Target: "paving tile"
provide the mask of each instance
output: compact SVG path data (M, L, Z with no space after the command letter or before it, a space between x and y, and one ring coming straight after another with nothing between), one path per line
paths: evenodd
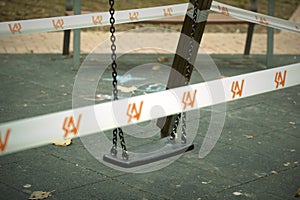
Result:
M215 154L212 154L212 156L219 156L212 161L220 170L233 180L241 182L245 182L250 181L255 179L259 176L269 173L274 170L281 169L283 168L283 165L274 163L274 162L250 151L242 149L238 147L232 146L224 146L224 148L220 150L216 150ZM213 159L213 157L210 158Z
M282 109L279 109L271 106L267 106L263 103L260 104L251 106L250 106L243 109L237 110L231 113L228 113L228 116L246 120L253 123L253 125L258 125L262 126L266 124L271 128L275 128L275 129L288 127L290 126L289 122L295 122L296 124L300 123L300 113L296 111L294 112L287 112Z
M256 180L255 181L244 184L228 189L222 191L212 196L211 198L222 199L283 199L295 199L294 196L296 193L300 183L299 178L299 167L295 167L297 168L292 168L281 172L277 174L273 174ZM234 191L237 194L241 195L234 195Z
M176 162L167 167L158 171L153 172L144 174L134 174L136 175L129 174L121 176L117 178L120 182L124 182L135 187L137 187L150 192L157 195L161 195L165 197L169 197L172 199L197 199L206 194L212 193L223 188L224 185L230 184L233 182L220 176L218 173L214 173L207 170L202 170L200 166L193 166L182 164L184 163Z
M78 199L78 197L86 199L100 199L114 199L118 200L122 199L125 200L130 199L134 200L159 199L166 199L162 196L159 196L151 193L147 191L144 191L126 184L121 183L115 180L110 180L106 181L103 181L92 184L89 184L85 186L61 192L57 192L53 193L53 197L50 199Z
M53 156L58 159L61 159L71 164L76 166L77 165L82 168L88 169L92 171L96 174L99 174L103 176L109 176L111 177L118 176L125 173L124 172L118 171L110 168L105 165L99 161L94 157L93 156L83 144L81 140L79 138L75 139L74 139L71 145L67 147L63 147L51 145L43 146L45 147L40 147L39 150L41 152L47 156Z
M28 160L32 161L37 157L41 157L43 154L36 148L34 149L27 150L12 154L5 155L0 157L0 166L1 168L5 168L10 164L17 163L21 161Z
M242 148L236 145L229 145L218 142L207 156L203 158L199 159L199 151L200 147L195 148L195 150L191 153L187 153L179 159L179 162L187 163L191 166L197 166L202 167L206 169L210 169L219 173L223 177L228 179L236 183L241 183L251 181L261 176L272 172L273 171L286 169L283 162L279 162L274 159L274 161L269 157L263 156L257 153L250 149ZM290 160L291 166L295 164L293 164Z
M22 188L18 188L18 189L11 187L7 186L6 184L0 183L0 187L1 199L28 199L28 198L30 194L27 193L22 191Z
M51 156L47 154L43 154L38 157L34 157L33 159L24 160L4 165L6 167L1 167L0 176L1 177L0 182L4 183L8 186L14 188L18 190L22 190L25 184L30 184L32 187L28 190L33 191L39 190L46 191L63 191L82 186L91 183L95 183L95 182L107 179L102 175L78 165L71 163L67 162L63 159Z
M296 86L292 87L283 89L285 90L280 90L266 94L265 98L272 99L272 101L268 100L264 101L264 104L271 106L279 110L287 111L293 113L300 113L300 99L299 86Z
M36 83L29 80L21 79L14 77L10 75L6 75L0 74L1 79L0 92L0 106L1 112L0 121L3 122L32 117L39 115L46 114L63 110L71 108L72 104L70 95L64 95L63 92L57 91L52 89L48 87L46 88Z

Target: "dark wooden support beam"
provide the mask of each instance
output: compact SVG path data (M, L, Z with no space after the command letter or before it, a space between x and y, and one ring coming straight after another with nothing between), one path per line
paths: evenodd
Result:
M244 51L244 55L249 55L250 53L251 46L252 42L252 38L254 30L254 25L255 25L254 23L250 23L248 26L248 28L246 42ZM257 0L251 0L251 11L256 12L257 12Z
M69 55L70 38L70 36L71 30L64 30L63 48L63 50L62 54L65 55ZM73 10L73 4L72 0L66 0L66 12L69 12Z
M186 56L179 55L176 53L173 62L167 85L167 89L179 87L184 85L184 80L187 63ZM190 16L186 15L184 20L182 29L177 48L177 52L182 52L182 49L187 49L188 51L189 45L188 41L186 43L186 38L191 36L193 20ZM169 136L171 129L172 131L173 124L175 120L176 115L173 115L158 119L157 124L158 127L161 128L161 137L165 137ZM194 39L198 44L200 44L206 24L206 20L196 24L195 28L195 32ZM212 0L198 0L198 10L203 11L210 9ZM192 55L194 55L194 59L192 59L192 64L199 49L199 45L194 45ZM190 0L190 4L191 2L194 6L195 0ZM187 51L186 53L183 55L187 55ZM193 65L191 71L191 73L193 69Z

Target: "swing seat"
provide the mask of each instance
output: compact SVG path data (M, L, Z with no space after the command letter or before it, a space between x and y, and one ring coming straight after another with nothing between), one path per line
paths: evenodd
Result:
M108 163L124 168L131 168L140 166L148 164L155 162L175 156L190 151L194 149L194 144L182 144L180 139L172 140L168 138L163 138L158 141L145 145L140 146L128 152L129 157L127 161L121 158L122 150L118 148L118 152L117 156L114 156L109 153L103 156L103 160Z

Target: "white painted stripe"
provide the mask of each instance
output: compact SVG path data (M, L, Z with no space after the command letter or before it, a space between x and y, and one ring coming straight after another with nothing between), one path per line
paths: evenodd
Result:
M300 84L300 63L298 63L277 68L250 73L202 83L192 85L164 91L101 104L77 109L64 111L26 119L0 124L0 155L11 153L48 144L66 137L74 137L88 135L101 131L108 130L117 127L121 127L136 123L154 119L184 111L183 110L186 105L186 111L197 109L220 103L227 102L293 86ZM225 96L211 98L211 94L224 90ZM164 109L163 111L151 112L153 108L159 106ZM112 115L114 109L118 109L117 116ZM197 91L194 100L193 95L196 89ZM92 122L97 121L96 125ZM222 89L218 83L221 83ZM78 129L77 133L74 128ZM140 116L136 115L140 112Z

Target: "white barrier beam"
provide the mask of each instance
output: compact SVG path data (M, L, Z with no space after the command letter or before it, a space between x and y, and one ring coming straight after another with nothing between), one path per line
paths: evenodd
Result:
M187 86L169 90L106 103L99 104L92 106L59 112L0 124L0 155L3 155L48 144L65 138L82 136L119 127L150 120L177 113L205 107L220 103L227 102L288 87L295 86L300 84L300 63L298 63L277 68L250 73L202 83ZM224 92L224 97L216 99L211 99L211 93L219 91ZM151 112L152 108L159 106L164 109L156 113ZM113 110L117 108L117 116L113 115ZM90 123L96 120L98 125ZM218 83L224 86L220 88Z
M5 22L0 23L0 36L8 36L44 32L63 31L61 30L76 29L94 27L109 25L109 18L110 16L108 12L99 12L101 13L84 14L76 16L65 16L57 17L15 21ZM116 24L130 23L176 16L185 15L187 11L192 17L193 8L191 4L175 4L177 5L172 5L157 7L146 8L129 10L117 11L115 15L116 20ZM214 1L210 10L227 15L246 21L278 29L300 33L300 24L298 23L269 16L234 7Z
M270 27L277 29L294 32L299 33L300 33L300 24L298 23L270 16L242 9L228 5L214 1L212 3L211 10L226 15L228 15L235 18L246 21L265 26Z

